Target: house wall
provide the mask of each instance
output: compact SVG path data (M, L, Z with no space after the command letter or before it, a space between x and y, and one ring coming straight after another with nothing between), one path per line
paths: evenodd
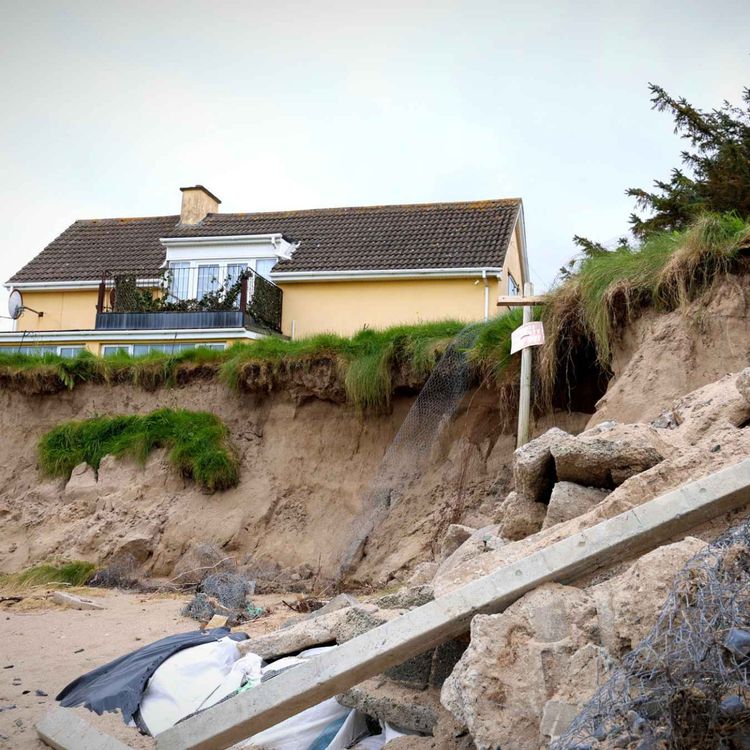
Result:
M523 291L524 282L528 281L524 275L520 251L521 243L519 235L520 230L517 224L507 250L502 273L501 289L500 294L505 295L509 294L509 282L508 273L512 274L513 278L518 285L521 294Z
M39 292L23 291L24 306L45 313L41 318L34 312L26 310L18 320L16 330L21 331L76 330L89 330L94 328L95 322L98 291L94 289L77 291L51 291Z
M281 284L284 293L282 326L283 334L291 336L294 323L294 338L322 332L350 335L363 327L381 328L399 324L425 322L452 318L469 322L484 319L484 283L480 275L457 279L434 279L304 282ZM490 277L489 281L489 316L496 314L495 304L499 286L496 277Z

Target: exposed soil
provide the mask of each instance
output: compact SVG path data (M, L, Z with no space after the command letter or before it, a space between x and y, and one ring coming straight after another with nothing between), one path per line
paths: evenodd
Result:
M750 275L731 277L685 310L664 314L648 311L630 325L615 348L612 366L614 376L605 395L599 402L589 426L612 419L624 422L648 421L656 417L674 400L731 372L741 371L750 361Z

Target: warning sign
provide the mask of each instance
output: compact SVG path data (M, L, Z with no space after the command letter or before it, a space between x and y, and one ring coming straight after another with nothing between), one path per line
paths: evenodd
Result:
M545 340L544 331L542 322L529 322L514 330L511 335L511 355L523 349L534 346L539 346L543 344Z

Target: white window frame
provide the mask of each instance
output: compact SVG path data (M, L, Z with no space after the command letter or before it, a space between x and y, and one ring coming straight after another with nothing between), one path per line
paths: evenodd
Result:
M278 256L267 255L258 257L242 258L204 258L187 260L183 259L168 260L167 271L174 269L190 269L188 276L189 281L186 299L198 299L199 268L203 266L218 266L218 282L220 286L227 279L228 267L232 266L243 265L257 274L257 261L274 259L274 266L279 260Z
M62 357L61 350L66 349L76 349L76 355L87 348L83 345L69 344L54 345L46 344L23 344L19 346L3 347L0 351L11 351L23 355L28 354L28 350L50 349L55 351L44 352L50 354L54 354Z
M520 287L511 273L508 273L508 296L520 296Z

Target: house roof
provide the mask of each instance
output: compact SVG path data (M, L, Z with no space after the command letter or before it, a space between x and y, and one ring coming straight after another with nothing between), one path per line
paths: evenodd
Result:
M232 214L212 213L197 225L180 225L178 216L76 221L10 279L9 283L51 281L96 280L106 271L157 271L165 259L165 250L159 240L165 237L196 237L279 233L299 244L291 260L281 260L275 267L275 272L380 270L502 267L521 204L520 198L485 201L321 209L263 213Z

